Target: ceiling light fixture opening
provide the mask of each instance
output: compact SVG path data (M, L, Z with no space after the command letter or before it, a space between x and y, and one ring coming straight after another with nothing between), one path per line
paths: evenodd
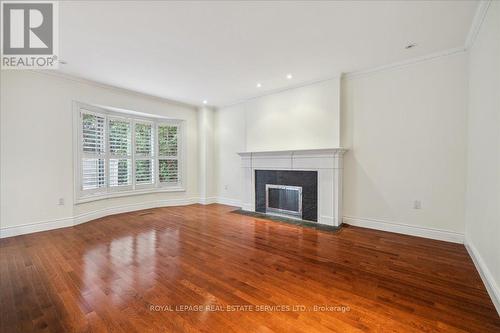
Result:
M288 79L292 79L293 77L291 73L290 73L286 75L287 80Z
M206 104L209 102L207 100L203 100L203 104L207 105Z
M262 86L262 84L261 83L257 83L256 86L257 88L261 88Z

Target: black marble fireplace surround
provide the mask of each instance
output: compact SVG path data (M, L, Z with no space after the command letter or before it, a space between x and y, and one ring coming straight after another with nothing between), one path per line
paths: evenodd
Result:
M317 222L318 188L318 176L317 171L301 171L279 170L255 170L255 211L265 213L266 211L266 184L297 186L302 187L302 219L305 220Z

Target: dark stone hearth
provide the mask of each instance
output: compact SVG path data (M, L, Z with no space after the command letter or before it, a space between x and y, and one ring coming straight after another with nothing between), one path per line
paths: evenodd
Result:
M335 232L340 230L344 225L336 226L331 226L309 221L288 218L280 216L276 216L255 212L245 211L241 209L238 209L231 212L232 213L260 218L273 221L282 222L303 227L313 228L317 230L328 231Z
M268 184L298 186L302 186L302 207L303 211L302 216L302 220L317 221L317 204L318 200L317 185L317 171L303 171L281 170L255 170L255 208L256 212L266 213L266 208L265 197L266 191L265 186Z

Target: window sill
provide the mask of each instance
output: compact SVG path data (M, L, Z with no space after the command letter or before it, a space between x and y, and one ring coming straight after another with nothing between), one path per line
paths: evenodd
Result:
M186 188L179 186L165 187L145 189L124 191L120 191L94 194L86 195L76 198L75 204L81 204L96 201L114 198L132 196L148 194L160 193L167 192L184 192Z

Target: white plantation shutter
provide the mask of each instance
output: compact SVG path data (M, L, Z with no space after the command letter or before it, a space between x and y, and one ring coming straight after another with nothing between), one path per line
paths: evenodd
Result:
M89 153L93 153L97 154L104 153L105 149L105 137L104 139L105 131L105 118L101 116L90 113L82 113L82 137L83 151Z
M115 119L109 119L109 142L110 154L114 155L123 156L127 156L131 154L131 132L130 125L129 121L125 120Z
M159 175L159 183L168 183L177 184L179 181L179 148L178 146L179 126L175 125L159 124L158 127L158 153Z
M83 191L87 190L97 191L100 189L104 189L106 185L105 168L105 117L94 114L82 112L81 117L81 130L82 132L81 141L83 153L80 163L82 172L81 177L81 187Z
M96 158L82 158L82 190L93 190L105 187L105 160Z
M151 123L135 122L135 181L137 185L150 185L155 182L154 171L154 141L153 124Z
M128 120L111 118L108 123L109 143L109 187L118 187L123 188L132 184L131 174L132 174L131 166L132 156L132 151L131 147L132 143L131 136L131 125Z
M136 122L135 127L135 144L136 148L135 152L137 156L151 156L153 147L153 128L152 124L148 123L144 123Z
M135 169L136 177L136 184L152 184L154 180L153 173L153 161L150 159L139 159L137 160L136 161L136 171Z
M77 155L75 155L77 181L78 201L94 200L92 198L109 197L136 191L141 193L153 191L157 188L166 188L171 187L178 191L181 186L181 126L179 121L173 121L165 120L160 124L156 118L135 117L128 113L116 112L78 103L79 120L78 125Z

